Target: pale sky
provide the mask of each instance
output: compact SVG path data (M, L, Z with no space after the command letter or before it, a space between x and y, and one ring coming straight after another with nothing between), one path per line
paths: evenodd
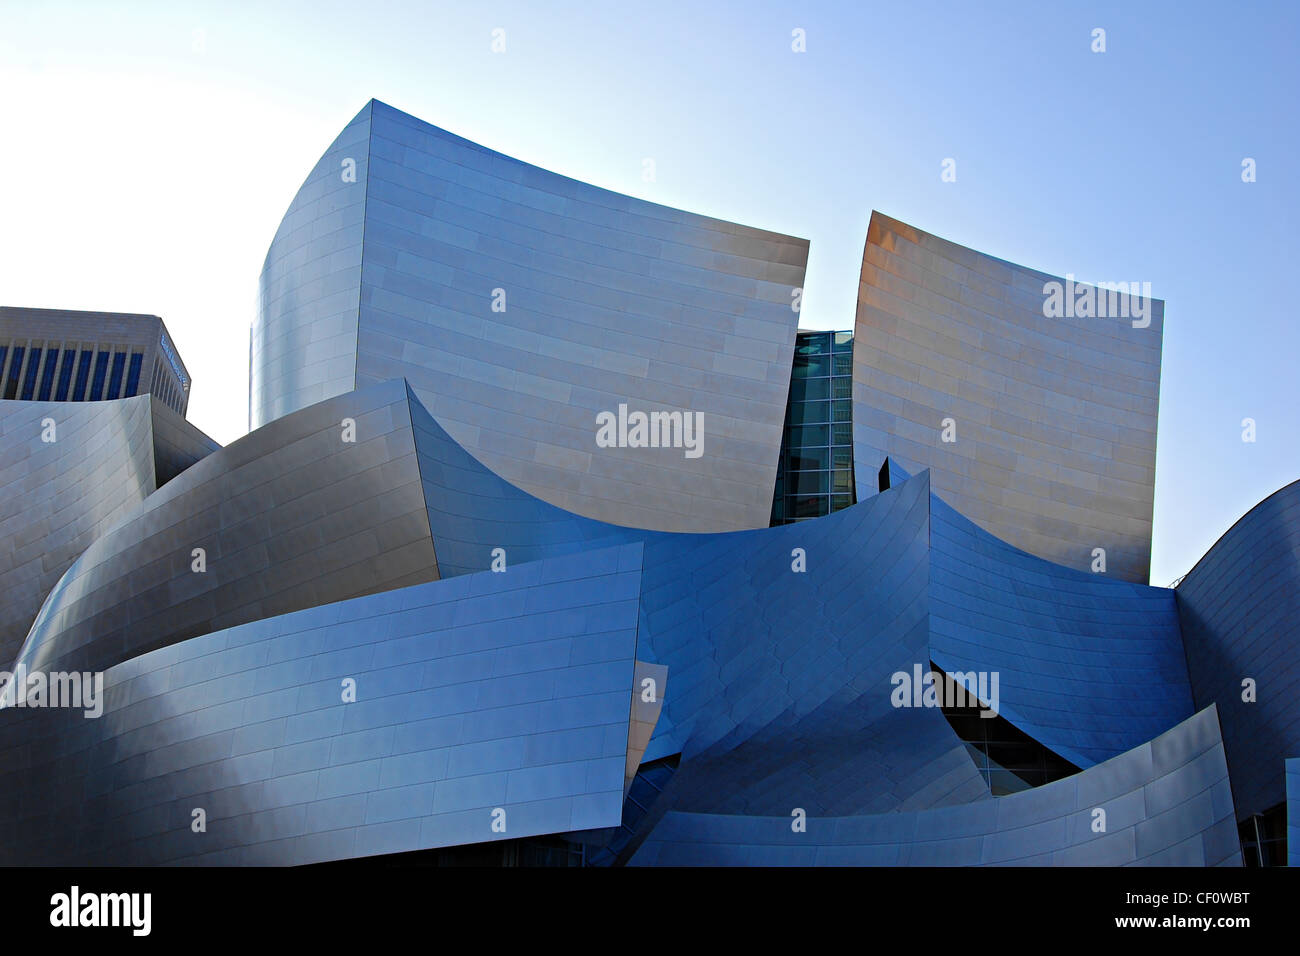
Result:
M1292 5L1163 3L648 3L28 3L5 0L0 18L0 305L154 313L163 316L194 379L189 419L225 444L246 432L248 336L262 261L280 218L317 157L371 96L525 162L638 197L811 240L802 322L808 328L851 328L866 225L873 208L957 243L1052 274L1107 281L1149 281L1166 309L1152 583L1169 584L1259 499L1300 476L1300 334L1288 283L1296 273L1298 14ZM957 183L940 182L941 162L957 159ZM1257 420L1258 441L1242 443L1242 418ZM1257 161L1257 182L1241 182L1243 158ZM491 31L506 29L506 52L491 52ZM1095 27L1106 29L1106 53L1090 50ZM657 181L642 182L642 159L655 159ZM791 51L793 29L806 31L807 52Z

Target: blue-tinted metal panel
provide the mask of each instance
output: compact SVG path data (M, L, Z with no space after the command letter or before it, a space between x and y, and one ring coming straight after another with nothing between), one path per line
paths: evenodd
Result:
M843 817L808 816L799 830L792 815L762 816L668 812L633 856L633 865L930 866L972 865L1237 866L1242 865L1226 762L1214 707L1209 707L1151 741L1074 776L1029 791L962 805L905 812Z
M1263 813L1286 799L1282 758L1300 752L1300 482L1292 482L1258 504L1232 526L1184 578L1175 590L1194 695L1199 706L1216 703L1220 711L1237 806L1243 817Z
M932 500L931 552L931 653L936 664L948 673L973 671L999 674L1000 712L1012 724L1076 765L1084 768L1133 748L1191 715L1193 706L1173 592L1061 567L1001 542L935 496Z
M552 559L531 574L527 566L459 581L435 582L254 622L143 654L106 671L104 716L86 720L79 711L9 707L0 711L0 859L6 863L115 864L172 863L293 864L615 826L620 821L634 669L641 545ZM290 662L306 665L295 678L297 692L270 703L263 677ZM526 597L564 594L552 604L564 623L551 627L510 599L521 591ZM393 627L407 632L414 646L409 659L396 665L374 656ZM602 665L570 664L566 650L579 638L598 639L608 650ZM526 710L527 720L504 731L496 718L510 709ZM588 624L617 609L623 625L594 632ZM460 667L468 657L479 664L439 684L444 668ZM608 738L623 742L611 753L597 745ZM204 830L193 827L196 808L204 811Z
M444 576L489 568L496 548L508 565L633 539L644 540L646 552L640 632L644 657L667 666L674 679L645 760L679 752L696 758L680 776L678 790L689 806L772 807L796 781L810 804L846 812L971 798L987 792L957 739L938 711L896 711L889 702L890 674L928 661L927 594L928 485L925 476L873 501L800 526L710 535L683 535L619 528L573 515L526 494L486 469L453 441L416 400L410 402L432 533ZM862 748L884 752L897 740L899 759L873 761L840 746L843 725L860 728ZM802 548L811 564L807 572L794 571L794 548Z
M304 658L277 621L264 642L240 627L171 645L146 655L169 666L164 684L142 674L151 690L185 713L202 704L196 679L233 692L241 668L253 667L250 703L209 714L207 744L164 745L166 733L144 719L128 723L150 766L185 770L206 765L227 747L239 775L264 772L247 761L273 745L275 782L264 813L301 805L309 788L313 806L291 820L305 831L294 852L317 858L354 853L371 825L375 848L458 841L468 804L503 792L532 818L547 820L557 801L589 800L579 780L617 769L622 793L627 738L627 689L601 691L623 667L607 636L636 630L643 659L667 667L674 677L643 759L681 754L681 768L620 845L630 854L666 814L784 815L796 806L813 815L896 813L980 805L992 798L965 749L936 708L898 708L891 699L891 676L934 661L949 670L1000 669L1003 714L1060 753L1068 725L1086 725L1083 741L1101 755L1174 711L1118 707L1115 695L1057 695L1053 714L1042 688L1086 680L1123 686L1135 672L1168 665L1171 612L1167 593L1066 571L1009 548L957 516L930 493L927 472L827 518L774 529L694 535L636 531L573 515L523 492L486 469L447 434L401 381L306 409L205 460L205 470L179 481L177 496L237 470L256 483L267 448L294 447L275 429L317 427L337 442L337 423L352 408L362 437L375 433L361 406L382 405L410 460L418 507L440 565L442 602L415 607L410 588L299 612L313 631L313 655ZM389 793L372 811L354 798L378 790L401 790L414 804L447 814L444 828L424 820L395 837L402 797ZM1141 666L1124 657L1107 672L1087 655L1120 622ZM373 698L330 710L333 680L368 667ZM1155 856L1176 824L1163 820L1106 846ZM1007 835L989 851L999 858L1027 859L1049 853L1035 831ZM551 672L563 659L569 679L590 689L578 697L556 697L555 677L520 678L510 665ZM558 749L582 755L583 767L515 774L528 759L548 760ZM882 850L880 858L943 862L948 849ZM515 620L535 637L523 647L500 639L499 620ZM983 626L992 603L1019 615L1001 630ZM1148 800L1154 808L1177 797L1169 781L1152 785ZM356 623L382 606L385 623L357 639ZM592 574L604 575L600 603L582 603ZM423 659L430 629L437 629L438 667ZM600 816L569 804L574 830ZM426 734L442 734L448 744L433 754L420 746ZM1106 785L1118 772L1107 762L1090 779ZM386 512L349 515L364 529ZM261 484L281 511L294 501ZM249 518L246 506L226 504L236 522ZM746 860L765 861L775 850L741 853ZM493 587L501 576L515 581L514 590ZM268 833L275 819L253 816ZM485 573L499 558L505 574ZM969 581L1003 581L982 590ZM263 463L266 480L282 470Z

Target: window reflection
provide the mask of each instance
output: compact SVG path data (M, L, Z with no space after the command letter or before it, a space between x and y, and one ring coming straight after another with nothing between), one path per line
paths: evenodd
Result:
M852 331L834 332L801 332L797 334L781 455L775 487L771 522L772 526L819 517L852 505L855 500L852 454Z

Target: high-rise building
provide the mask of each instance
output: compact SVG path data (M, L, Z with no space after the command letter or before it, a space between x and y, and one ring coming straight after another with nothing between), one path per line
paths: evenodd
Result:
M28 401L105 401L150 393L182 417L187 411L191 379L172 342L161 317L149 315L6 307L0 307L0 394L4 399Z

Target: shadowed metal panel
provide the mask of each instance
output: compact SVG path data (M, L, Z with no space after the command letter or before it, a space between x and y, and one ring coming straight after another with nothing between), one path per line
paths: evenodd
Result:
M663 696L666 692L668 670L665 666L636 661L627 757L624 778L624 794L626 798L662 709Z
M684 800L705 806L770 807L796 786L810 809L883 810L970 799L987 792L972 764L938 711L896 711L889 705L890 675L930 661L930 619L927 614L929 519L928 474L896 483L893 490L828 518L774 529L713 535L681 535L616 528L566 513L515 488L474 460L414 401L412 411L432 532L443 575L487 569L497 547L508 564L638 538L646 545L641 650L677 675L645 757L647 761L682 752L688 758L677 778ZM806 574L792 571L792 549L802 547L811 563ZM853 747L842 744L845 726L857 728Z
M974 799L987 789L939 710L894 708L890 675L928 661L928 476L922 475L881 495L827 517L766 530L709 536L666 536L646 540L641 653L668 665L673 683L645 760L681 752L682 762L662 803L685 809L788 813L794 805L813 812L872 812ZM808 570L794 570L800 548Z
M1175 591L1194 696L1200 707L1213 702L1220 708L1236 803L1243 817L1263 813L1285 799L1283 757L1300 752L1300 480L1282 488L1251 509L1226 532L1183 579ZM1255 682L1254 700L1243 701L1245 679Z
M990 533L1032 554L1072 568L1088 570L1094 547L1106 549L1108 575L1145 584L1148 579L1164 304L1150 299L1149 327L1134 328L1130 317L1046 318L1044 284L1063 280L978 253L873 212L864 254L855 328L853 429L859 498L874 492L872 481L886 455L913 472L930 467L935 492ZM944 420L955 420L955 442L943 441Z
M359 445L391 430L404 436L400 451L418 502L402 524L424 523L428 549L445 557L461 588L529 572L532 560L594 560L590 548L631 542L638 550L636 618L638 657L675 675L643 760L681 754L681 766L627 845L629 854L665 814L768 814L788 828L791 804L817 816L892 812L899 819L919 809L960 806L967 815L991 801L981 777L937 708L894 708L890 675L942 655L936 633L945 619L978 621L987 605L963 606L963 576L1005 575L999 601L1019 612L1010 635L980 636L976 653L1006 656L1048 654L1006 685L1013 703L1038 680L1073 681L1091 633L1101 610L1160 630L1170 614L1163 592L1067 571L1018 552L962 519L931 495L928 471L832 516L779 528L714 534L677 534L621 528L567 513L508 484L463 450L420 405L405 382L395 381L326 402L276 422L198 463L155 496L159 501L205 486L267 490L281 477L296 494L306 474L328 485L336 474L314 452L338 448L340 418L355 416ZM410 833L359 850L356 793L327 790L311 798L330 835L310 837L295 860L411 850ZM1162 842L1185 825L1176 813L1135 828L1135 857L1192 863L1198 845L1205 861L1219 861L1204 838ZM1079 721L1099 723L1101 747L1142 725L1143 711L1081 707ZM278 804L255 827L291 844L303 835L302 811L281 814ZM169 673L158 699L186 714L199 693ZM564 826L556 816L551 832L613 828L619 815L594 814L580 823L571 811ZM225 727L178 751L183 762L224 749ZM277 690L297 696L313 679L284 662ZM630 706L623 689L618 793L625 784ZM1016 835L986 863L1026 859L1026 834ZM1057 649L1032 634L1051 618L1068 639ZM387 629L368 638L376 652L400 645L405 633ZM280 856L223 855L224 846L209 862L283 861ZM66 753L66 735L45 735L39 752ZM472 575L492 564L494 547L504 548L506 573ZM310 455L289 451L299 431L314 437ZM138 827L159 827L157 810L140 810ZM521 623L552 607L545 601L522 608ZM370 528L374 509L364 508L346 517ZM494 613L513 613L510 598L493 598ZM914 839L916 863L935 847ZM593 663L591 644L569 659ZM948 593L958 610L934 612ZM369 766L349 785L368 787ZM178 812L173 840L187 837ZM795 570L796 549L800 549L808 570ZM1152 661L1168 648L1152 640ZM201 646L199 637L167 649ZM234 719L233 705L215 719ZM147 763L156 741L138 757ZM286 477L286 461L301 471ZM176 627L164 640L182 640Z
M641 547L630 545L400 589L247 624L155 650L107 670L103 716L88 720L75 710L6 708L0 719L0 861L73 865L176 863L286 865L617 826L621 813L634 670ZM193 829L195 808L205 811L205 830ZM354 681L355 700L343 699L347 679Z
M19 658L30 669L103 669L148 650L234 624L439 577L416 459L405 384L397 381L340 396L281 419L202 459L149 497L91 545L58 582L32 628ZM355 441L345 441L344 418L355 422ZM205 570L196 573L194 549L204 549Z
M156 485L160 487L198 461L222 446L159 400L151 405Z
M154 490L154 458L149 395L117 401L88 403L0 401L0 554L0 669L7 668L18 652L47 594L77 557L100 535ZM53 422L52 433L42 423ZM43 434L56 440L43 441Z
M411 407L432 532L442 575L487 569L497 547L507 565L635 539L646 543L640 646L643 658L668 667L674 679L644 760L680 753L686 758L676 784L688 801L769 807L794 785L811 808L835 807L844 812L969 799L986 791L973 765L939 711L898 711L889 704L890 674L927 661L928 474L898 485L890 492L824 519L779 528L708 535L633 531L569 514L512 486L471 457L414 401ZM805 550L808 572L793 571L793 549ZM855 727L855 746L842 746L845 726Z
M421 478L428 507L428 518L443 578L490 569L496 550L508 565L653 537L653 533L618 527L573 514L530 495L489 470L451 438L412 394L409 402Z
M946 673L977 671L999 675L999 712L1012 724L1081 768L1131 749L1189 717L1194 709L1173 591L1065 568L1009 546L961 515L935 495L931 502L931 657Z
M1242 865L1222 740L1214 707L1209 707L1151 741L1074 776L1027 791L959 806L875 815L808 818L805 832L795 832L790 815L768 817L668 812L631 860L635 865L864 865L1177 866ZM1105 832L1094 831L1095 810L1105 810Z
M509 159L372 100L318 165L272 247L263 276L263 307L254 336L250 407L253 426L350 387L405 376L431 413L458 442L495 472L525 490L580 515L628 526L692 532L762 527L768 524L798 315L790 306L803 282L808 242L622 196ZM598 447L596 415L622 407L631 412L699 415L701 455L680 447ZM362 152L354 185L339 182L340 157ZM299 304L314 298L296 290L310 282L318 284L322 305ZM299 254L288 236L304 236L308 250Z

